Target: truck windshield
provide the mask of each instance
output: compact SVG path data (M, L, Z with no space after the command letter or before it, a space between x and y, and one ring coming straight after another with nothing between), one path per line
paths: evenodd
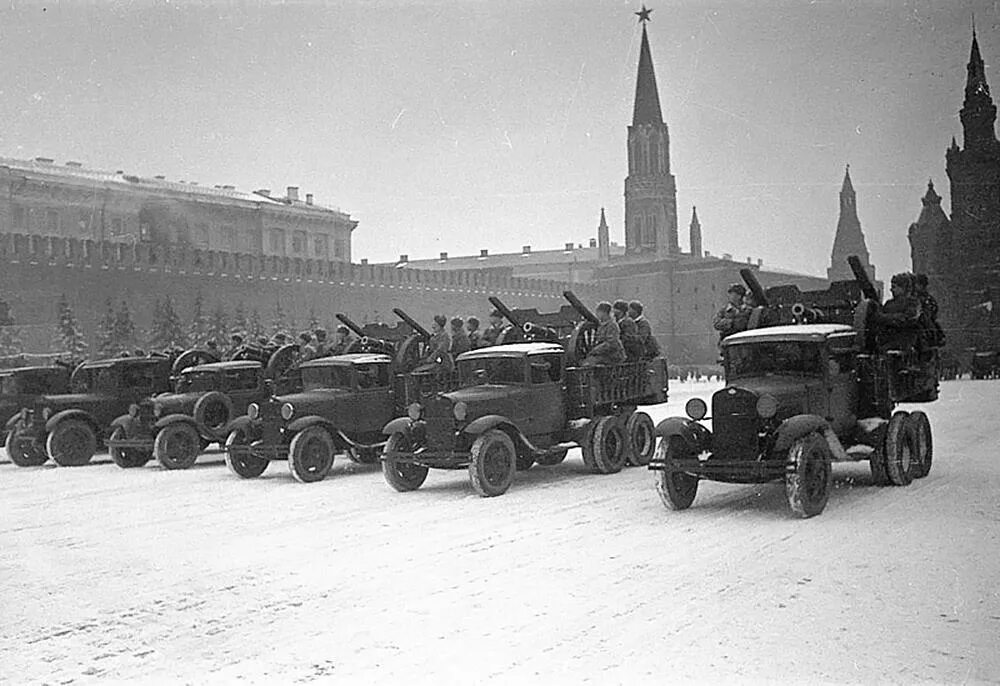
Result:
M185 371L178 382L177 391L178 393L212 391L219 388L219 378L217 373L212 371Z
M727 379L732 379L750 376L793 375L822 376L821 347L818 343L803 341L779 341L741 344L728 346L725 354Z
M524 365L524 359L517 357L497 357L466 360L459 363L459 372L463 385L496 384L516 384L525 382Z
M322 366L320 367L305 367L301 369L302 385L304 390L311 390L333 388L351 390L351 369L346 366Z

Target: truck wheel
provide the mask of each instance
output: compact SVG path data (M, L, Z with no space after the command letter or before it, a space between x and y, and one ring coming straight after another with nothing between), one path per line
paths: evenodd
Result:
M394 433L390 437L384 448L382 465L384 478L391 487L399 492L406 492L418 489L424 482L429 471L427 467L411 463L402 462L396 457L391 456L390 453L399 452L412 452L412 447L407 436L401 433Z
M880 486L886 486L891 485L888 475L887 468L887 461L884 444L876 448L873 452L869 460L870 469L871 469L873 485Z
M696 497L699 481L697 476L667 467L660 473L656 483L658 493L664 505L669 509L677 511L684 510L690 507ZM681 438L677 436L671 436L660 441L656 449L658 462L691 456L690 450Z
M820 514L824 509L827 503L832 483L832 473L831 456L829 446L823 436L814 432L798 439L793 443L788 452L785 482L787 500L792 511L799 516L805 518Z
M916 455L915 436L908 418L908 413L904 411L898 411L891 416L885 435L884 452L886 456L886 469L889 480L892 485L903 486L910 484L913 478L913 469Z
M327 430L318 426L310 426L295 434L290 444L288 462L289 470L294 478L302 483L311 483L323 480L329 473L333 465L335 457L335 443Z
M46 444L46 451L59 466L80 466L88 464L96 453L97 445L97 437L92 427L87 422L77 419L67 419L58 423L48 437Z
M507 491L513 480L516 469L517 457L513 442L507 434L497 429L493 429L479 436L474 442L471 449L471 462L469 466L470 480L475 491L483 497L491 497L500 495Z
M589 465L595 473L610 474L619 472L625 466L625 446L624 435L615 416L603 416L592 421L583 448L585 464Z
M48 459L48 454L33 442L28 448L18 443L17 436L17 430L13 429L7 433L5 444L5 449L10 459L16 466L23 467L42 466Z
M197 430L191 425L185 422L177 422L164 427L157 433L154 443L153 454L164 468L170 470L185 470L193 466L201 450L201 439Z
M909 416L909 422L915 438L915 458L912 473L914 479L925 478L931 470L933 454L933 443L930 423L925 413L921 411L914 411Z
M236 429L230 433L225 442L225 459L228 469L241 478L246 479L259 477L268 467L269 461L264 459L255 457L249 454L249 437L245 429Z
M537 463L542 466L554 466L563 462L568 452L568 449L563 448L545 453L536 459Z
M632 412L625 424L626 450L627 463L633 466L643 466L648 465L656 449L656 437L653 423L649 415L643 412Z
M133 448L117 448L109 445L109 454L115 464L121 468L136 468L141 467L148 463L152 456L152 451ZM125 431L122 427L116 427L112 433L109 442L120 440L126 438Z

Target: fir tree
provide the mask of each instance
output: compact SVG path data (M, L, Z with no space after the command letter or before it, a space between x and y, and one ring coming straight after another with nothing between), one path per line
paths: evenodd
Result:
M247 333L255 339L263 334L263 327L258 310L256 309L252 309L249 320L248 319Z
M245 335L249 329L249 323L243 302L240 302L236 308L233 319L233 326L234 332L238 332Z
M136 346L137 341L136 334L136 328L129 309L127 302L123 300L114 316L113 333L113 338L115 346L115 353L126 351L131 352Z
M54 343L55 351L68 354L73 359L84 358L88 346L71 307L65 295L61 293L57 306L57 318L56 333Z
M309 319L307 327L309 331L314 331L320 327L320 322L317 316L314 308L311 308L309 314Z
M204 303L202 294L199 290L196 294L193 307L193 312L188 331L188 336L190 343L193 347L199 347L203 346L207 339L208 319L204 311Z
M0 357L17 355L23 352L23 347L20 338L20 330L17 326L11 325L0 326Z
M228 343L229 338L228 327L228 319L226 313L221 304L215 308L209 319L207 329L207 333L209 338L214 340L220 347L225 347Z
M98 346L97 347L99 355L104 358L113 356L120 350L115 340L115 328L116 318L111 299L109 297L106 301L105 313L99 322L96 334Z
M186 347L187 341L180 318L173 306L172 299L168 296L164 301L157 300L154 311L153 320L149 334L149 346L155 350L162 350Z

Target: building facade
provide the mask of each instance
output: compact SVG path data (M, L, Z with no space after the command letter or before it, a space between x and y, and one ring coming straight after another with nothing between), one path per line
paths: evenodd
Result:
M272 195L267 188L248 193L231 186L204 186L193 183L168 181L163 177L141 177L118 171L112 172L90 169L75 161L60 165L45 157L27 161L0 157L0 229L0 233L14 233L73 239L156 245L182 245L197 249L270 256L307 258L349 262L351 258L351 235L357 224L347 213L315 203L311 193L300 199L298 187L288 187L286 196Z

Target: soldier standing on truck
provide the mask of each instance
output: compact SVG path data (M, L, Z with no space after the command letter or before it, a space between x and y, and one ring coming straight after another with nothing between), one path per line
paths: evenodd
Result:
M448 352L454 357L471 349L469 339L464 330L464 323L462 319L458 317L451 318L450 342Z
M483 347L496 345L499 336L503 329L503 315L497 310L493 310L489 316L490 325L483 331L482 336Z
M327 340L327 331L323 328L320 327L315 329L313 333L315 341L316 351L316 357L324 357L328 355L330 346Z
M899 273L892 276L890 284L891 298L885 303L877 318L881 330L879 336L879 346L882 350L910 348L915 341L920 311L919 301L912 294L913 279L909 273Z
M626 358L625 351L620 338L620 329L611 314L611 304L607 302L600 302L597 306L595 312L600 323L596 330L595 343L582 363L582 366L614 365L624 362Z
M748 317L748 310L743 303L743 299L746 294L746 288L740 284L732 284L727 291L728 303L716 313L713 322L714 328L720 332L720 341L730 335L746 329Z
M434 315L432 330L432 335L426 346L426 354L419 360L417 368L413 371L422 372L431 371L439 367L447 356L450 345L450 339L444 328L448 322L444 315Z
M936 300L928 291L929 280L926 274L915 274L915 295L918 301L921 323L924 330L927 342L932 346L944 346L945 336L943 330L938 322L938 305Z
M616 300L612 306L614 318L619 327L621 343L624 349L627 360L632 361L638 360L642 355L642 347L639 337L637 325L633 318L628 315L628 306L626 302L622 300Z
M476 349L483 346L482 339L481 341L482 333L478 331L480 323L477 317L471 316L466 319L466 327L467 335L471 349Z
M635 321L639 338L643 350L642 359L653 359L660 355L660 349L658 341L652 333L651 325L644 315L644 307L642 303L636 299L630 302L628 307L629 315Z
M336 338L333 344L329 349L328 355L341 355L346 354L348 348L352 343L349 329L345 326L341 325L336 328Z

